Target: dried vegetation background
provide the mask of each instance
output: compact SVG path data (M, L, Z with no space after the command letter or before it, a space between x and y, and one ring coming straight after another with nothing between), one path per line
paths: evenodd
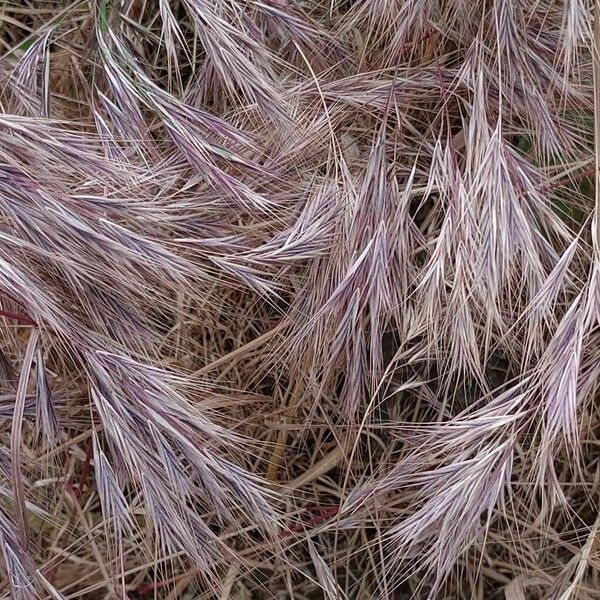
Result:
M596 165L600 157L600 117L594 33L594 2L586 0L73 0L1 0L0 7L0 593L3 598L256 599L600 599L600 415L597 404L600 369L600 207Z

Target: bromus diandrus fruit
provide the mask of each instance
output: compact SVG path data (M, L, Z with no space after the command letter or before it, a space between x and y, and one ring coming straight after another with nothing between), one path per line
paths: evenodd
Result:
M598 381L600 374L600 7L593 0L47 0L4 0L0 8L0 596L17 598L390 599L599 599Z

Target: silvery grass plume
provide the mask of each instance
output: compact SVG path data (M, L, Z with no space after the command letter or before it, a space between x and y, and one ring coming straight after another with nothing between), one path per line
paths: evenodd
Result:
M0 598L200 598L455 599L599 599L598 385L600 368L600 5L591 0L72 0L7 0L0 5L0 537Z

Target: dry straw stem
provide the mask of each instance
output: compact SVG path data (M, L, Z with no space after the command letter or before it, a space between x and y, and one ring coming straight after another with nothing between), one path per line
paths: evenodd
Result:
M0 598L342 599L600 599L599 519L600 227L600 7L594 0L2 0L0 12Z

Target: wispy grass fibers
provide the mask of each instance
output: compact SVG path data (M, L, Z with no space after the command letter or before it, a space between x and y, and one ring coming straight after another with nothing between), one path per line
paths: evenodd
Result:
M16 598L389 599L600 599L599 439L598 385L600 374L600 6L591 0L307 0L5 0L0 9L0 596Z

